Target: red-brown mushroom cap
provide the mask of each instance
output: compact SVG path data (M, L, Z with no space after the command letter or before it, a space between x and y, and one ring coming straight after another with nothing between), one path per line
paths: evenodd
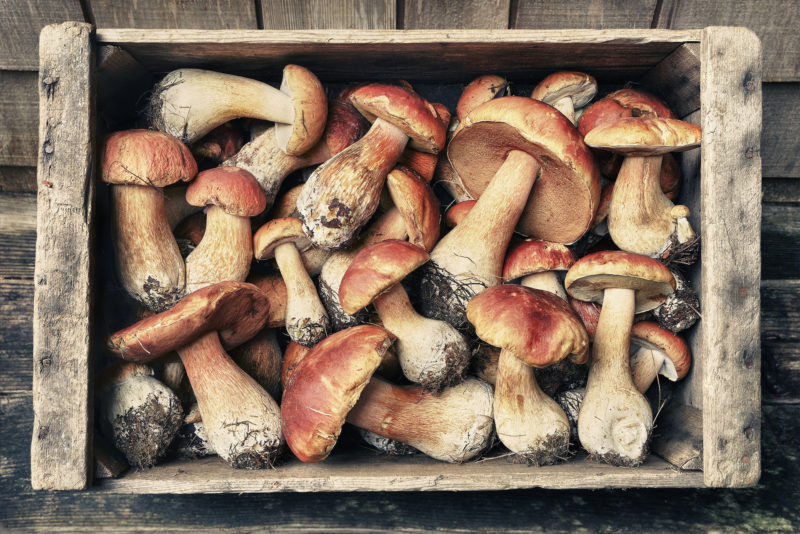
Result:
M508 350L524 363L536 367L548 366L569 356L575 363L584 363L588 358L589 339L581 321L563 299L546 291L510 284L504 284L488 288L472 299L467 306L467 318L475 327L476 335L489 344Z
M281 369L281 386L284 391L289 380L294 373L296 367L311 350L311 348L292 341L291 340L284 351Z
M293 243L300 252L310 248L311 243L303 231L300 219L293 217L286 217L282 218L270 220L258 229L254 236L254 255L257 260L265 260L274 257L275 250L279 245L284 244Z
M441 214L438 200L432 190L422 178L409 168L397 167L387 175L387 186L393 203L402 214L410 242L421 247L427 251L431 250L439 239L441 227Z
M444 148L446 140L446 129L433 105L415 93L402 87L375 83L358 88L349 95L350 102L372 123L379 117L398 128L409 137L409 146L414 149L435 154L440 152Z
M294 112L294 124L275 123L275 138L278 145L285 153L292 155L300 155L309 150L321 137L325 127L327 116L327 100L324 89L316 76L307 69L298 65L289 64L284 67L280 90L288 95L291 99Z
M503 269L503 280L508 281L541 272L569 269L576 260L575 254L565 245L529 238L513 247L507 254Z
M625 118L596 127L585 136L585 143L591 147L631 156L648 156L687 150L698 147L701 139L701 130L699 126L681 120L656 117L657 118Z
M148 362L160 356L184 346L207 333L217 331L225 348L232 348L250 339L264 326L269 310L267 299L257 287L243 282L226 281L205 287L188 295L172 308L164 312L150 316L109 336L107 348L127 361Z
M215 205L229 214L244 217L250 217L260 214L266 207L266 195L250 172L233 166L226 166L210 169L199 173L196 178L186 190L186 200L190 205L197 206Z
M568 301L573 310L574 310L581 320L586 330L590 340L593 340L596 334L600 314L602 307L600 304L590 301L588 302L569 297Z
M559 71L551 74L544 78L534 89L530 97L548 104L552 104L565 97L571 97L576 108L586 106L597 93L597 81L590 75L585 73L572 71Z
M464 120L448 145L448 158L467 192L474 198L478 199L507 157L509 150L522 150L538 160L541 169L517 228L521 233L556 243L573 243L587 231L594 215L600 195L600 175L590 151L575 128L566 117L549 105L529 98L509 96L491 100L472 111Z
M286 322L287 288L282 276L273 274L269 275L263 275L251 274L246 281L260 289L266 297L269 305L269 312L265 326L271 328L284 327Z
M643 321L633 324L631 331L631 343L663 352L672 361L677 376L676 380L680 380L687 375L691 365L691 352L688 345L682 338L667 330L660 327L655 321Z
M656 97L643 91L634 89L621 89L610 94L588 107L581 116L578 126L580 133L585 136L591 130L603 124L614 121L620 118L629 117L657 116L667 118L674 118L672 111Z
M459 120L463 120L473 109L484 103L497 97L504 96L509 87L509 82L501 76L495 75L482 75L471 81L464 89L457 103L456 110L456 115Z
M135 129L112 133L103 140L101 147L101 177L104 182L115 184L128 184L145 186L164 187L180 181L191 181L197 174L197 164L188 147L176 138L161 132L142 129Z
M339 289L339 298L342 309L351 315L369 304L379 295L401 281L409 274L427 261L430 256L423 249L406 241L392 239L373 244L362 249L353 259L342 279Z
M475 200L467 200L465 201L459 202L451 206L447 211L445 215L445 223L450 228L457 226L472 209L477 201Z
M368 129L368 123L355 107L349 103L338 100L333 100L329 103L328 120L325 128L324 139L331 156L337 154L352 144L364 135Z
M565 275L565 288L572 297L585 301L602 302L605 288L619 288L635 290L635 312L639 313L653 309L662 303L674 291L676 284L674 277L662 263L649 257L622 251L602 251L585 256L577 261Z
M336 442L347 414L357 401L362 391L380 364L384 354L394 340L394 336L383 328L372 325L360 325L336 333L324 339L305 355L289 377L283 394L281 410L282 429L287 443L294 454L303 462L317 462L326 459Z

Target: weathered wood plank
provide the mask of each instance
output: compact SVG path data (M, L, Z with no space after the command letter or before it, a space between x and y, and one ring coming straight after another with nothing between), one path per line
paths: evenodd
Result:
M88 486L91 474L91 406L90 381L91 301L92 237L94 218L93 146L95 121L94 85L95 81L92 27L84 23L65 23L46 27L42 32L40 47L40 151L38 169L39 191L38 196L33 341L34 428L31 449L31 484L36 489L79 489Z
M764 378L765 397L774 400L779 399L800 402L800 304L800 280L764 280L761 285L762 324L761 330L762 344L762 370Z
M107 132L133 128L136 124L137 106L142 106L143 96L153 85L155 81L153 75L126 51L117 46L105 45L98 47L97 56L98 95L97 96L98 116L101 128Z
M36 165L37 145L38 104L37 79L37 72L6 71L0 74L0 165L13 166L32 166Z
M706 484L712 486L739 486L756 484L760 474L760 347L759 342L760 226L761 161L758 155L761 127L761 52L759 39L747 29L711 27L703 31L701 85L702 94L701 121L703 132L701 172L702 176L701 202L703 215L700 233L703 237L703 264L701 299L703 306L704 401L703 408L704 471Z
M800 181L792 178L765 178L762 183L762 201L764 204L771 203L800 203ZM763 228L764 224L763 217L763 207L762 210L762 244L763 242ZM784 206L785 209L792 209L792 206ZM761 277L767 279L772 277L767 276L763 276L764 272ZM762 258L764 255L762 245Z
M679 47L665 59L644 75L640 82L644 86L662 98L676 114L680 118L700 109L700 93L699 89L700 77L700 43L687 43Z
M662 0L662 7L655 21L654 27L676 29L701 28L712 25L721 26L741 26L751 28L762 41L764 53L763 80L767 82L792 81L800 81L800 56L796 53L800 45L800 9L796 1L776 0L757 0L737 3L734 9L729 0L708 0L701 2L690 0Z
M784 178L800 178L800 157L797 157L798 145L800 138L800 83L786 83L778 84L763 84L763 114L762 151L763 173L765 177Z
M511 23L511 28L593 28L602 29L625 28L650 28L657 3L657 0L640 0L633 2L629 0L575 0L567 2L560 0L518 0L518 6Z
M256 0L261 4L263 29L297 30L304 29L396 29L396 8L394 0Z
M33 296L34 290L32 280L0 279L0 348L0 361L3 371L0 375L0 392L7 394L23 392L31 392L32 364L30 356L32 348L32 333L31 328L33 309ZM29 435L30 427L25 434Z
M702 426L703 420L701 411L693 407L684 405L666 406L660 414L655 424L651 446L652 451L668 461L676 467L682 470L702 470L703 433Z
M0 166L0 192L36 192L36 167L32 166L16 167L18 166Z
M3 252L3 260L0 264L0 280L32 280L34 272L34 257L36 233L36 200L34 195L29 193L2 193L0 197L0 248Z
M761 250L762 254L762 276L764 280L779 279L800 279L800 263L798 259L800 252L800 204L792 203L787 204L769 203L763 203L762 208Z
M0 69L37 71L39 65L38 46L39 31L47 24L65 21L85 21L79 0L40 0L34 1L0 0L0 55Z
M406 29L505 29L509 27L510 0L464 0L457 2L453 2L446 0L404 0L401 5L402 9L402 24L397 28Z
M184 28L207 29L254 29L258 27L254 0L91 0L88 5L95 25L99 28L105 27L114 28Z

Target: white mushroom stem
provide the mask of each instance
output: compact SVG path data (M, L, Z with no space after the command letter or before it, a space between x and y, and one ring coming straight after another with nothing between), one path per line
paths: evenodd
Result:
M209 285L223 281L244 281L248 275L253 255L252 231L249 218L226 213L224 209L212 205L207 208L206 229L202 240L186 259L186 292L190 293Z
M559 111L568 118L573 125L577 124L576 123L574 102L571 96L566 96L561 98L550 104L553 107Z
M462 335L448 323L423 317L414 310L402 285L398 284L378 297L373 302L385 328L397 337L396 350L399 361L404 374L410 381L421 384L428 390L436 391L460 381L463 372L470 360L470 352Z
M498 437L509 450L538 465L548 465L565 458L568 453L570 430L570 424L562 408L552 399L542 392L535 378L534 369L516 358L510 351L502 350L498 360L494 399L494 416Z
M644 393L654 381L659 373L672 381L678 381L677 373L673 362L665 353L653 347L644 345L638 348L630 358L630 364L632 371L632 381L639 392Z
M630 343L630 333L635 307L635 290L629 289L609 288L604 291L603 306L599 317L590 366L585 398L581 407L578 424L578 431L581 444L591 454L613 465L637 466L647 457L649 436L652 428L652 412L648 402L636 388L631 377L629 353Z
M492 414L492 388L485 382L472 378L434 395L417 386L394 386L374 376L362 392L360 398L347 417L347 422L385 437L409 444L429 456L446 462L463 462L475 457L485 450L491 443L493 425Z
M653 156L628 156L624 159L615 184L607 218L608 230L615 244L623 250L653 257L658 257L672 245L671 236L675 235L679 243L684 243L695 237L695 233L688 222L689 209L684 206L676 206L662 193L660 185L660 173L663 156L659 155Z
M556 272L552 271L544 271L546 272L537 273L525 276L521 279L520 284L526 287L547 291L561 297L563 300L568 301L568 296Z
M167 219L163 194L160 188L135 185L112 185L112 209L114 220L116 259L120 282L130 295L154 312L161 312L173 306L183 296L186 279L185 265Z
M294 243L282 243L275 248L275 259L286 286L287 291L286 314L286 327L291 340L306 346L313 346L329 333L329 322L327 313L321 302L314 284L304 267L301 257Z
M249 469L270 467L279 453L283 442L279 406L257 382L238 367L224 350L215 331L178 350L197 399L200 412L212 449L234 467Z
M243 77L200 69L179 69L169 73L155 88L150 102L149 117L155 128L178 138L186 144L191 144L219 125L236 118L246 117L290 124L294 121L294 109L290 96L265 83Z

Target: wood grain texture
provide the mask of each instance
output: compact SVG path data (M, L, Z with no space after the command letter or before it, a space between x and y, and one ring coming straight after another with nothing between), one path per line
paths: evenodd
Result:
M65 21L85 21L79 0L0 0L0 55L0 69L37 71L39 63L38 48L39 32L47 24Z
M699 89L700 77L700 43L687 43L679 47L666 58L644 75L640 81L642 85L664 100L678 117L686 116L700 108L700 93Z
M800 55L796 52L800 46L800 7L795 0L757 0L745 2L737 2L734 8L729 0L710 0L699 2L692 0L662 0L662 7L655 22L654 28L686 29L691 28L701 28L712 25L723 26L739 26L751 28L762 41L764 53L763 80L767 82L796 81L800 80Z
M681 470L702 470L703 432L703 421L702 412L694 407L683 405L672 405L667 407L659 414L654 429L651 450Z
M764 178L762 184L762 203L800 203L800 181L792 178ZM788 210L794 206L786 206ZM761 276L764 278L771 278L766 276ZM764 224L762 220L762 229Z
M185 28L208 29L254 29L258 27L254 0L93 0L87 2L95 25L99 28L105 27L114 28Z
M794 203L777 203L769 202L762 205L761 249L763 258L762 265L762 277L766 280L773 280L800 279L800 262L797 257L800 252L800 204Z
M798 145L800 138L800 83L763 84L763 127L761 147L762 151L763 173L765 177L784 178L800 178L800 157L797 157Z
M464 0L457 2L445 0L404 0L402 3L403 17L401 29L505 29L509 27L509 15L511 4L511 0ZM551 26L551 28L558 28L561 26Z
M38 111L37 72L10 71L0 73L0 165L13 166L35 166L37 157L37 139Z
M32 280L34 272L34 257L36 233L36 196L29 193L2 193L0 197L0 250L3 250L3 260L0 264L0 280Z
M701 80L702 172L701 198L703 215L700 230L703 241L702 259L703 263L701 298L703 309L704 400L703 413L704 471L706 484L710 486L744 486L757 484L760 473L760 342L759 338L760 226L761 161L758 155L761 127L761 46L757 37L747 29L712 27L703 31Z
M91 247L94 218L93 146L94 142L94 60L91 25L81 23L64 23L46 27L42 32L40 47L40 149L38 169L39 182L33 328L33 398L35 418L31 446L31 484L36 489L79 489L88 486L91 474L91 438L90 365L92 261Z
M98 47L97 56L98 95L97 99L99 126L103 131L97 134L134 128L136 124L137 113L145 100L145 94L155 83L154 76L126 51L117 46L106 45Z
M800 280L762 280L761 289L762 323L761 331L762 343L762 367L765 398L773 401L777 400L800 403L800 304Z
M602 29L625 28L650 28L657 3L657 0L575 0L567 2L560 0L518 0L518 6L511 24L511 28L591 28Z
M0 166L0 192L36 192L36 178L37 170L35 166L26 166L22 167L14 166Z
M394 0L255 0L260 2L264 29L287 30L314 29L394 29L396 25L396 8Z

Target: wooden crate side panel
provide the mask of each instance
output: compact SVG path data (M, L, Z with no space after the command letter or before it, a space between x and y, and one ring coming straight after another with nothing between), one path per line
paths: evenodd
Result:
M627 28L650 28L658 2L654 0L569 0L518 0L516 12L512 14L511 28L589 28L604 29Z
M0 166L35 166L37 158L38 104L37 81L38 77L36 72L17 71L5 71L0 74Z
M88 0L87 4L94 24L98 27L125 28L185 28L208 29L253 29L258 28L255 6L255 0L191 0L187 1L165 0Z
M34 489L79 489L87 487L91 474L90 452L92 415L90 387L91 279L92 256L91 251L93 221L94 67L92 26L82 23L64 23L45 27L40 40L40 126L39 181L33 329L33 402L35 418L31 448L31 483Z
M761 147L762 164L762 170L764 177L780 178L800 178L800 159L798 152L800 137L800 83L763 84L763 127Z
M683 117L697 111L700 107L700 43L686 43L678 48L641 78L638 82L664 100L678 117Z
M762 368L765 400L800 403L800 305L800 280L763 280L761 286L761 297L762 319L761 331L762 343Z
M746 486L756 484L760 475L760 347L759 324L761 181L761 160L759 153L761 126L761 46L757 36L748 29L713 27L704 30L701 51L702 179L701 199L703 215L700 231L703 241L703 268L701 298L703 309L704 404L703 408L704 470L706 484L710 486Z
M511 5L511 0L466 0L455 2L444 0L405 0L401 2L402 18L397 28L406 29L504 29L509 28L509 16Z
M255 0L260 2L264 29L287 30L315 29L396 29L396 0Z

